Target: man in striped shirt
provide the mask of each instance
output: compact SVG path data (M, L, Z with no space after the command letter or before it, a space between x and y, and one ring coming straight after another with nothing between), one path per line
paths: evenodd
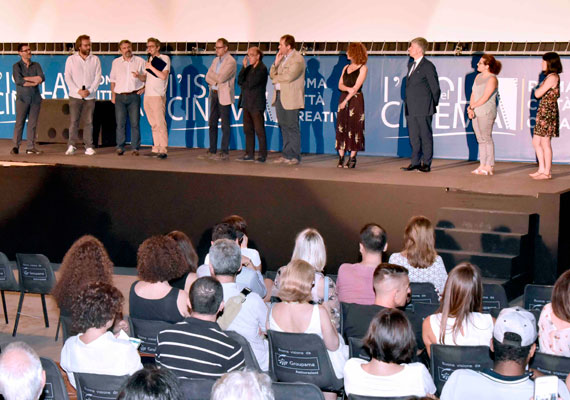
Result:
M243 369L245 365L244 354L240 345L224 333L216 321L218 315L223 309L223 289L219 281L212 277L203 277L196 280L191 287L189 295L192 312L190 317L166 330L161 331L158 335L158 344L156 361L159 366L169 369L181 378L195 378L216 379L228 372Z

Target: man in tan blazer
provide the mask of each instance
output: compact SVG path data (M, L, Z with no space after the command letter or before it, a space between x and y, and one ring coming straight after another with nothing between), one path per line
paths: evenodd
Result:
M293 36L289 35L283 35L280 40L279 51L270 70L270 76L275 87L274 95L272 103L275 107L279 124L283 139L282 156L273 162L278 163L286 163L292 165L298 164L300 161L301 142L299 120L299 110L304 108L305 70L305 62L303 56L295 50L295 40Z
M230 116L231 106L234 102L235 87L235 77L237 68L235 59L228 52L228 42L224 37L217 40L215 47L217 56L212 63L206 75L206 80L209 85L209 98L210 104L209 127L209 149L205 156L201 156L198 158L210 158L220 160L229 160L230 126ZM217 150L218 128L218 121L220 116L222 121L222 141L220 154L216 155Z

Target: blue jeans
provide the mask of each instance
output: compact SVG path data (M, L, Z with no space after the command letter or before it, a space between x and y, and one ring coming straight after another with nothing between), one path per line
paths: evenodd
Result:
M125 147L126 135L126 119L128 114L131 130L131 148L134 150L139 150L141 141L139 125L140 117L140 109L141 97L135 93L129 94L116 94L115 99L116 136L116 147L122 149Z

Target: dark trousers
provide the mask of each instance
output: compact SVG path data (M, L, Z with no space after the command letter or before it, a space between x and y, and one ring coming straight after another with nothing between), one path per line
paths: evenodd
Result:
M231 105L222 105L219 103L217 91L211 90L209 99L210 101L209 130L209 152L215 154L217 150L218 130L218 121L221 116L222 124L222 138L221 149L222 153L229 154L230 130L230 115Z
M411 162L412 165L416 165L423 164L429 166L431 165L433 154L433 143L432 120L433 116L414 116L408 115L407 118L409 137L412 149Z
M246 154L250 157L254 158L255 142L255 134L257 135L259 146L259 156L265 158L267 157L266 136L263 111L254 110L254 112L243 108L243 126L246 142Z
M37 122L41 106L41 103L30 103L32 104L25 103L19 100L16 100L16 118L13 136L13 146L18 148L22 140L23 130L26 119L28 117L27 132L27 149L31 149L34 148L36 139L36 132Z
M95 99L89 100L78 99L70 97L69 99L70 117L70 124L68 144L75 146L79 139L78 134L80 122L83 116L84 121L83 140L86 148L93 148L93 117L95 106Z
M300 155L301 139L299 120L299 109L291 110L287 110L283 108L280 98L280 92L277 91L276 96L275 107L277 116L283 139L282 156L287 159L291 159L295 158L299 160L301 159Z
M140 136L139 120L140 122L140 110L141 96L135 93L129 94L116 94L115 99L116 135L116 147L124 150L126 139L126 119L128 113L131 131L131 146L133 150L139 150L141 141Z

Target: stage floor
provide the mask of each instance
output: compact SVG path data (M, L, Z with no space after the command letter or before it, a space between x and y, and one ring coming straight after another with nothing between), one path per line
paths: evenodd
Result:
M337 157L333 155L321 155L309 154L303 155L301 164L293 166L272 163L281 153L270 153L267 162L263 164L234 161L243 155L243 150L230 151L230 161L199 160L198 156L205 153L205 149L170 148L167 159L161 160L143 156L150 152L150 147L143 147L140 157L132 156L129 150L121 158L114 153L114 148L98 148L96 156L85 156L81 147L74 156L65 156L66 144L49 144L38 146L44 153L40 155L25 155L25 143L21 147L19 155L10 155L12 144L10 140L4 138L0 143L0 165L19 165L6 162L36 163L47 165L67 165L71 166L156 171L184 172L210 174L266 177L346 182L450 188L452 190L479 193L537 197L541 193L562 193L570 190L570 165L553 165L552 180L536 181L530 178L528 174L535 171L536 165L532 163L512 162L498 162L495 167L495 176L477 176L470 173L479 162L460 160L434 159L431 173L423 173L416 171L407 172L399 169L409 164L409 159L394 157L386 157L359 155L356 169L336 169Z

